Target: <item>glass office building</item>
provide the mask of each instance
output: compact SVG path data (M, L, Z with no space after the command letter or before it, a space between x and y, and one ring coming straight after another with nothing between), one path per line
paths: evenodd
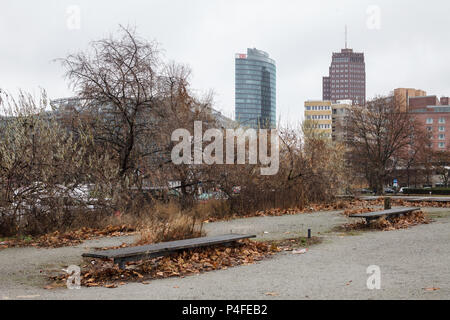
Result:
M269 56L266 52L255 49L248 49L246 54L236 54L235 65L235 112L236 120L245 127L260 128L276 128L276 68L275 61L269 58Z

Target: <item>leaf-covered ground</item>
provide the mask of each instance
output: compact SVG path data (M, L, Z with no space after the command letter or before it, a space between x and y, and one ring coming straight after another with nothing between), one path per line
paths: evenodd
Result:
M384 217L370 223L369 224L364 221L349 224L345 224L342 228L346 231L363 230L374 230L389 231L401 229L405 229L421 224L428 224L432 222L423 211L417 211L409 214L387 219Z
M57 231L52 233L41 236L37 238L26 237L18 238L13 238L0 241L0 249L15 247L23 247L28 246L42 248L54 248L77 245L85 241L101 237L117 237L127 235L135 232L137 230L130 226L125 225L121 226L109 226L103 229L80 228L79 230L61 233Z
M126 225L120 226L109 226L103 229L99 229L83 228L75 231L65 232L56 232L41 236L37 238L28 237L0 239L0 250L12 247L24 247L28 246L48 248L53 248L78 245L85 241L101 237L112 237L128 235L137 231L133 226ZM259 211L245 215L231 215L225 218L210 218L205 221L206 223L224 220L230 220L238 218L293 215L304 214L310 214L322 211L335 211L344 210L343 214L348 216L352 214L371 212L376 211L374 207L384 206L384 202L382 198L375 200L340 200L333 203L325 204L312 204L303 208L273 209L263 211ZM450 208L450 203L440 202L412 202L402 199L391 199L392 206L408 206L427 207Z
M114 288L129 282L140 282L146 284L151 280L172 277L183 277L210 271L225 269L240 265L249 265L266 258L282 250L273 244L258 242L248 240L244 240L231 246L227 246L213 247L180 252L172 255L134 263L128 263L126 270L121 270L110 261L99 261L93 260L82 267L81 276L81 285L88 287L97 287L101 286L109 288ZM49 276L52 283L45 288L50 289L65 286L68 276L67 274L60 274L55 276Z

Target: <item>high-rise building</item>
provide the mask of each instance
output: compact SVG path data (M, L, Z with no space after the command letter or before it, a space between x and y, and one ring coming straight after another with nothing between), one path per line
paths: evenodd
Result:
M352 103L358 105L364 105L366 101L366 77L364 53L359 53L355 52L351 49L346 48L341 50L341 52L332 54L332 62L329 71L329 76L323 77L323 100L329 100L335 102L338 100L352 100Z
M236 121L245 127L260 128L276 128L276 68L275 61L264 51L249 48L246 54L236 54L235 63L235 113Z

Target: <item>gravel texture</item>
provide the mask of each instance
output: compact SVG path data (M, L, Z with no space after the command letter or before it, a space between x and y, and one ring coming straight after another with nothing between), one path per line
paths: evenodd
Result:
M66 265L81 263L80 255L91 248L117 245L124 241L132 241L134 237L106 238L87 242L79 246L54 249L16 248L0 250L0 299L433 299L450 299L450 213L449 209L430 208L425 210L430 212L436 221L432 224L416 226L406 230L344 234L329 231L349 220L336 212L328 212L304 215L252 218L206 224L205 229L209 235L228 233L255 233L259 240L270 239L283 239L306 234L308 228L312 229L314 235L324 236L324 240L321 244L314 246L305 254L296 255L285 252L253 265L237 267L184 278L174 278L151 281L148 285L131 283L115 289L95 288L44 290L45 278L40 270L59 269ZM369 276L366 271L371 264L381 267L381 290L367 290L366 282ZM435 291L428 291L424 288L441 288Z

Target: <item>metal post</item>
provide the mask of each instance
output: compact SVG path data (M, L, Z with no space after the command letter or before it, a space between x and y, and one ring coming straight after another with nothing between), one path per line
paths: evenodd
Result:
M389 210L392 209L391 204L391 198L389 197L385 197L384 200L384 206L385 210Z
M311 239L312 237L311 233L311 229L308 229L308 239Z

